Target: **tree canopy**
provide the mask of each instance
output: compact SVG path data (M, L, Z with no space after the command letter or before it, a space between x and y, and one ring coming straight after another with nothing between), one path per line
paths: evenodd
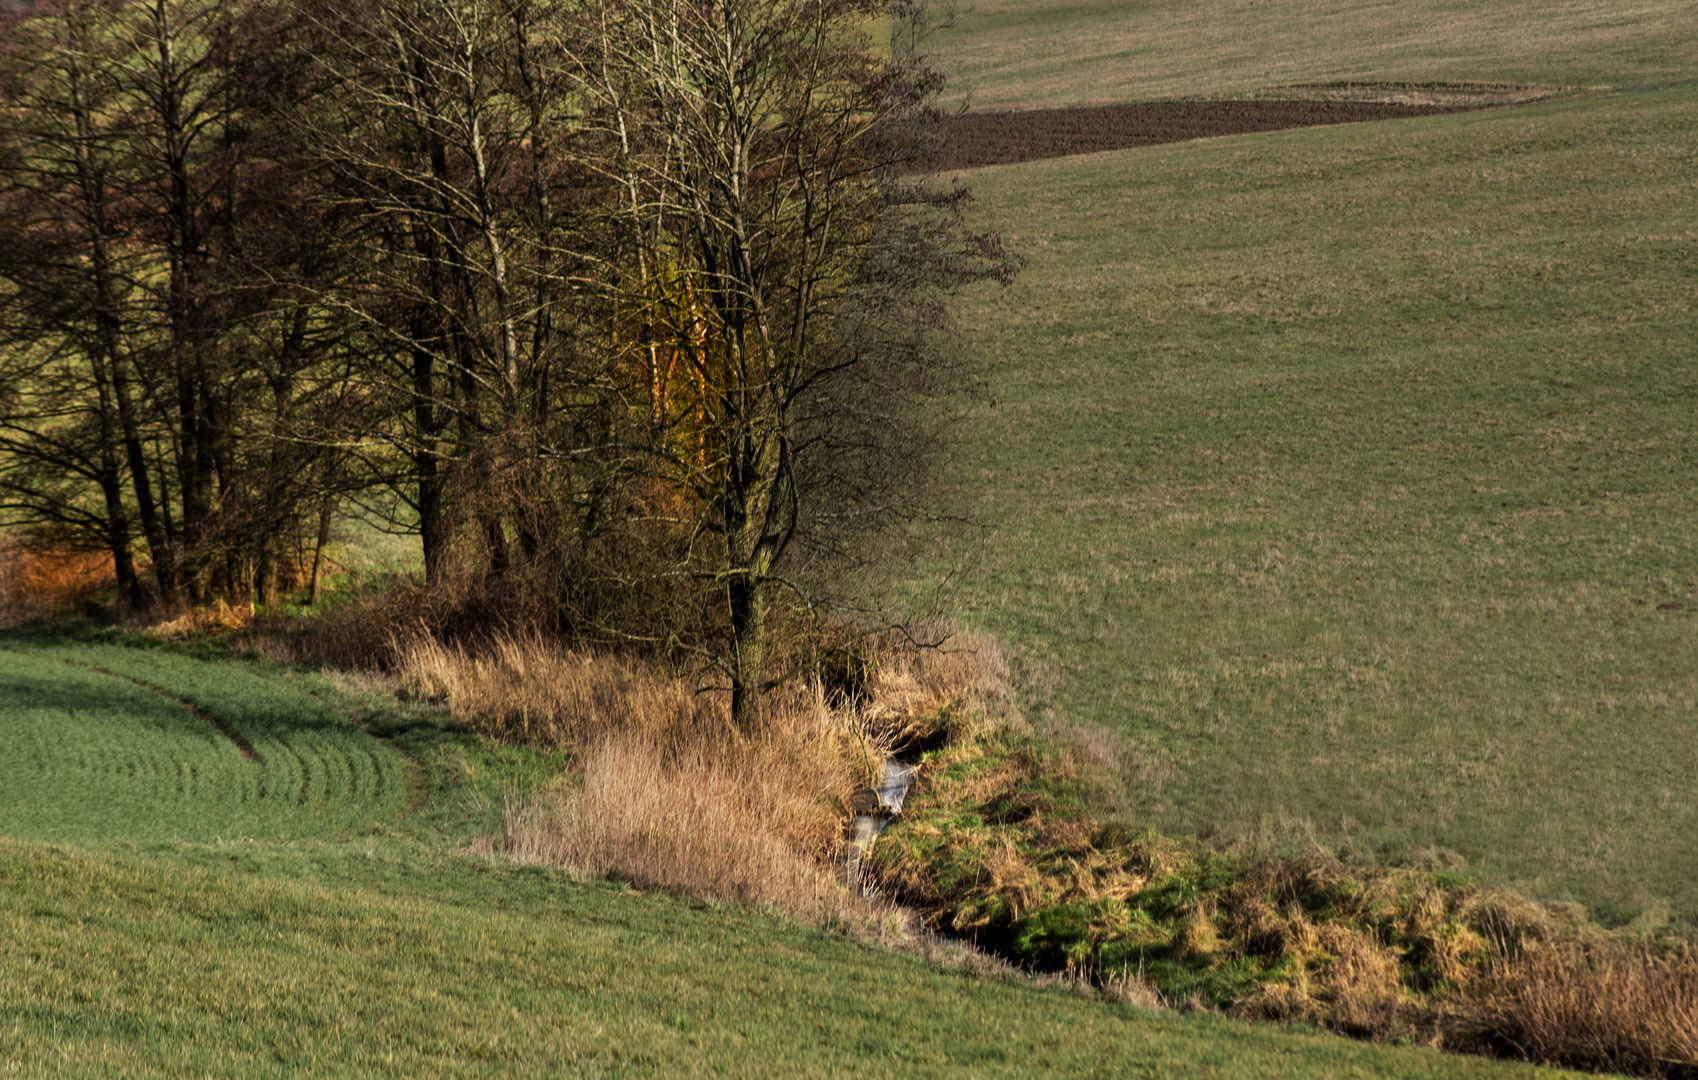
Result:
M428 585L459 575L519 583L557 633L692 656L730 694L739 723L754 724L769 671L766 618L778 598L806 607L842 600L834 575L873 556L883 528L928 509L928 479L953 399L977 377L945 335L944 295L958 284L1013 272L996 238L963 227L964 189L933 181L941 78L924 61L925 11L902 0L377 0L352 7L315 0L44 0L0 23L0 268L0 514L41 542L111 551L123 591L133 605L278 598L339 513L361 512L418 535Z

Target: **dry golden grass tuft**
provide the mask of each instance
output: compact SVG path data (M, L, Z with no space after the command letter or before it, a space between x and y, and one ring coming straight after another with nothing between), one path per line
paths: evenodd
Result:
M1417 1041L1448 1048L1522 1058L1540 1063L1658 1077L1698 1077L1698 955L1688 943L1670 951L1623 941L1556 905L1543 905L1504 890L1472 886L1441 886L1419 870L1351 867L1320 857L1268 861L1251 869L1225 897L1225 933L1234 949L1289 963L1291 978L1267 984L1232 1006L1241 1018L1305 1022L1358 1037Z
M1449 1041L1459 1048L1484 1050L1544 1063L1654 1077L1698 1077L1698 954L1691 946L1661 956L1646 948L1619 949L1589 956L1584 950L1545 948L1502 961L1464 997L1447 1022Z
M846 751L851 735L817 695L770 707L763 736L742 739L725 727L701 723L696 709L678 710L674 727L659 713L591 737L581 756L583 783L507 815L503 851L519 861L550 864L646 886L725 900L772 906L814 922L854 916L859 906L844 887L838 867L849 795L863 782Z
M996 640L981 634L950 635L933 626L916 633L886 633L868 642L867 675L856 704L862 726L883 745L904 753L965 742L974 731L975 719L993 715L1001 723L1018 719L1010 690L1007 658Z
M1101 995L1107 1000L1148 1010L1158 1010L1168 1008L1168 1003L1156 987L1140 974L1127 969L1103 978L1099 987Z
M113 591L115 582L111 554L70 552L58 550L34 551L13 545L0 545L0 624L79 608Z
M168 640L210 631L229 630L240 630L251 626L255 617L251 600L233 607L220 598L207 607L189 610L167 621L148 627L150 633Z
M691 744L730 736L729 720L716 699L633 658L557 646L538 635L498 635L481 646L445 644L433 636L420 634L397 640L389 647L394 677L404 693L446 705L454 715L486 734L511 741L583 749L599 737L616 732L646 735L658 744L681 740Z

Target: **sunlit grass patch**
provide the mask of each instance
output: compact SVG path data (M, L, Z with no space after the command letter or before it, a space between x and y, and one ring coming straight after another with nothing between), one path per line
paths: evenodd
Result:
M1509 111L1251 137L985 170L974 177L983 217L1032 261L1012 289L974 291L956 309L975 346L993 358L999 406L984 413L961 483L976 495L984 528L980 572L963 590L975 617L1035 666L1027 713L1042 730L1110 731L1126 803L1159 830L1344 841L1377 858L1444 847L1482 873L1541 895L1573 895L1620 919L1671 900L1675 914L1697 911L1698 805L1692 719L1698 713L1693 614L1698 611L1698 470L1691 419L1698 414L1698 348L1692 335L1698 219L1690 188L1698 99L1691 89Z
M334 708L231 662L220 663L168 649L60 641L19 634L0 639L0 678L7 707L0 714L0 737L7 749L0 761L0 834L45 839L209 840L215 837L317 835L356 827L395 810L406 782L397 755Z

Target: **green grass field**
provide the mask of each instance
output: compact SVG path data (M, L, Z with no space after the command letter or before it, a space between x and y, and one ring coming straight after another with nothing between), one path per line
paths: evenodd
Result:
M501 799L559 776L558 756L494 745L456 730L429 708L401 704L354 684L234 658L215 660L162 649L127 649L185 695L313 726L330 714L411 761L413 798L337 834L312 821L309 837L253 838L228 827L212 842L144 839L154 808L127 783L38 785L29 832L58 815L86 839L57 845L0 837L0 1076L650 1076L1271 1076L1530 1077L1568 1074L1114 1005L1015 976L985 977L869 947L757 911L648 894L465 853L464 844L499 832ZM44 716L55 716L114 761L237 765L196 726L132 685L45 658L51 655L118 666L117 645L30 639L28 654L9 651L0 697L0 740L9 750L34 738ZM189 832L217 831L213 798L186 807ZM242 801L224 803L239 820Z
M393 750L314 698L290 693L236 666L216 664L165 649L57 641L19 634L0 635L0 695L7 703L4 735L8 751L0 760L0 835L41 839L211 840L216 837L300 837L345 830L393 812L406 786L400 760Z
M973 175L979 225L1000 229L1031 264L1012 289L971 291L957 307L971 346L989 359L1000 404L977 419L964 485L986 525L961 604L1023 657L1027 711L1041 729L1097 747L1123 786L1125 810L1158 829L1322 840L1396 858L1436 847L1460 854L1478 874L1546 896L1574 896L1618 917L1698 914L1698 443L1698 151L1698 90L1679 88L1416 121L1252 136L987 170ZM0 638L0 1076L512 1075L1554 1077L1565 1073L1108 1004L1023 979L974 976L751 911L632 891L467 853L499 832L501 802L561 776L560 756L492 745L361 685L252 661L102 639ZM1678 82L1698 75L1698 22L1672 3L1253 3L1036 6L981 0L938 43L981 105L1382 92L1281 90L1293 84L1459 82L1595 88Z
M982 226L998 229L1031 263L1013 288L975 290L957 305L971 347L986 354L1002 404L978 420L965 476L987 530L966 598L975 618L1044 668L1030 702L1055 729L1109 730L1131 806L1160 828L1346 839L1371 853L1450 848L1487 876L1548 896L1574 896L1620 916L1665 902L1698 913L1698 460L1698 188L1698 91L1690 88L1417 120L1242 137L984 170L972 175Z
M954 26L935 37L934 52L950 78L953 99L986 109L1183 98L1287 98L1378 96L1514 99L1513 87L1564 89L1629 87L1693 78L1698 67L1698 29L1687 5L1670 0L1501 0L1495 3L1459 3L1452 0L1085 0L1063 3L1017 0L973 0L956 5ZM1464 88L1433 87L1434 83L1473 84ZM1358 84L1317 89L1316 84Z
M715 908L602 884L571 884L556 874L461 860L432 860L382 847L377 855L280 847L90 854L0 840L0 1074L19 1075L777 1076L1558 1077L1567 1073L1107 1005L1020 981L966 976L744 910Z

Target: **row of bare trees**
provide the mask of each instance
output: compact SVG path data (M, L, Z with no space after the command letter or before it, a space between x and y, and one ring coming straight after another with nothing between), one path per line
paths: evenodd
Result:
M717 671L746 724L767 681L765 618L776 596L817 604L886 524L928 511L925 477L940 445L939 417L971 377L939 331L949 288L1012 270L995 239L962 228L963 191L928 183L939 82L920 53L924 13L898 0L384 0L349 6L319 0L45 0L0 24L0 500L5 522L62 545L107 548L132 605L197 603L217 595L275 601L283 570L321 542L339 505L417 532L429 584L468 568L544 591L562 633L683 650Z

